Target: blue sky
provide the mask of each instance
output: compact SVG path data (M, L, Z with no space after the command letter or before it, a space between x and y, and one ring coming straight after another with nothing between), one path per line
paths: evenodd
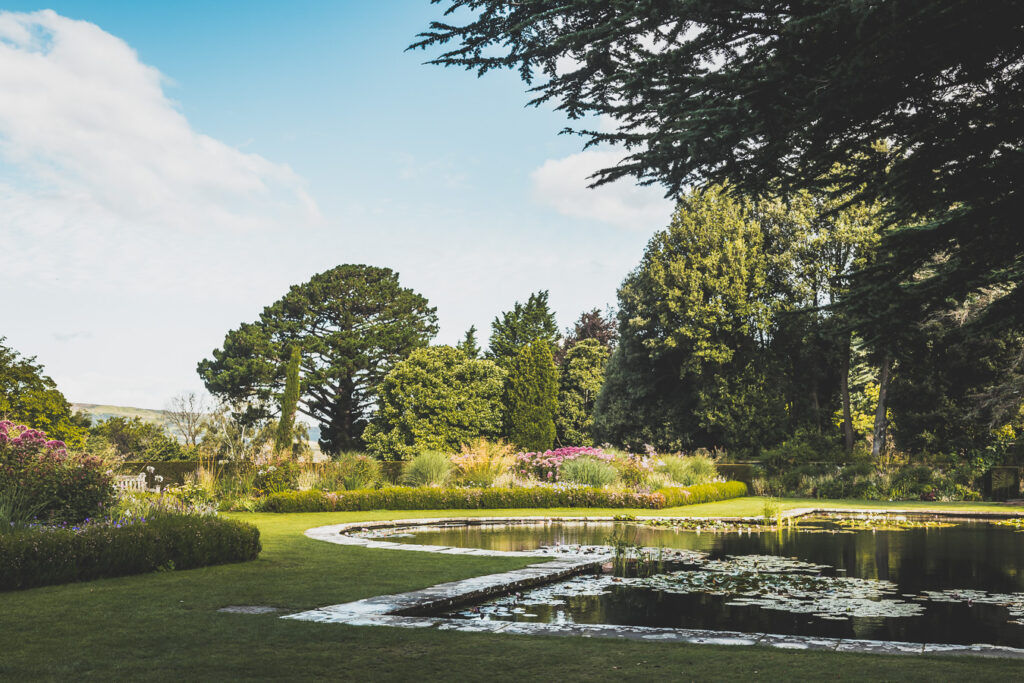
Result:
M582 152L580 139L557 135L567 122L555 111L524 106L529 98L514 73L476 75L422 64L428 54L403 50L441 9L423 0L379 2L207 3L67 2L38 5L6 3L0 21L0 225L8 266L0 270L0 290L6 293L0 336L26 355L36 355L71 401L162 407L175 393L201 388L193 368L233 327L250 320L292 285L342 262L389 266L438 308L441 330L437 343L453 343L474 323L486 338L492 317L534 291L546 288L563 328L583 310L614 303L616 286L640 258L649 236L668 221L671 207L658 190L623 182L597 190L585 189L585 175L617 159L614 149Z

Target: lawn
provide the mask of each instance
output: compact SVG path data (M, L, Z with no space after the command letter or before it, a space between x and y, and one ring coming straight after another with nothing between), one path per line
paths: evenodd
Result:
M526 677L569 680L611 680L659 676L688 679L731 678L797 679L803 678L932 680L943 679L1006 680L1020 675L1019 660L908 657L787 651L773 649L497 635L316 624L283 620L271 615L251 616L216 612L224 605L271 605L296 610L418 588L441 582L516 568L535 561L531 559L450 556L338 546L306 539L301 532L313 526L359 520L449 516L622 514L624 510L542 510L402 511L398 512L232 515L259 525L265 550L255 562L187 571L169 572L0 594L0 679L79 678L102 679L146 678L165 679L314 678L507 680ZM748 498L660 511L665 515L741 515L761 513L762 500ZM951 505L931 503L922 507L981 510L1006 509L994 504ZM782 501L785 507L807 506L808 501ZM829 501L833 507L853 507L852 501Z

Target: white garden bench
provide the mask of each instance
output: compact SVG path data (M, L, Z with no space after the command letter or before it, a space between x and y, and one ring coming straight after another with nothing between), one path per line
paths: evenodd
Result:
M147 491L147 480L145 472L137 475L120 475L116 476L113 483L115 487L122 490L143 491Z

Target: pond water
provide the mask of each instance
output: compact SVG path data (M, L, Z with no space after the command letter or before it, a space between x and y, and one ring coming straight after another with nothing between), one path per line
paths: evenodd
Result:
M606 574L582 576L457 610L447 615L459 618L564 623L596 623L962 644L982 643L1024 648L1024 535L1018 528L982 521L944 520L945 526L916 526L934 521L898 522L909 528L891 529L885 521L853 522L855 528L836 518L818 518L776 530L731 527L716 531L650 527L634 523L559 523L457 526L399 530L386 538L398 542L508 550L603 545L614 535L646 547L672 549L665 555L674 559L662 572L647 578L616 578Z

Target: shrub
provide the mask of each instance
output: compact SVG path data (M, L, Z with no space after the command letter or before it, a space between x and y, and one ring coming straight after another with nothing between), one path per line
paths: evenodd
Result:
M747 486L744 482L730 481L695 485L688 487L666 487L658 490L658 494L664 495L666 507L674 507L712 502L740 497L747 495Z
M772 472L784 472L800 466L804 466L812 463L835 462L840 458L841 451L837 440L813 431L800 429L793 436L777 446L763 451L761 459L765 466Z
M370 456L363 454L346 453L340 456L326 467L320 483L319 488L326 490L341 488L350 490L368 488L375 486L382 480L382 467L378 460ZM329 476L339 483L340 487L327 485Z
M459 455L452 458L456 477L459 483L471 486L487 487L493 485L496 479L511 471L516 462L515 451L513 446L501 440L490 441L484 438L479 438L463 446Z
M437 487L446 485L452 476L453 464L446 454L435 451L425 451L408 462L404 468L402 478L403 483L415 486L424 486Z
M654 509L722 500L746 495L746 485L741 482L720 482L688 488L670 487L651 493L567 486L541 486L518 488L495 488L485 489L386 487L381 489L327 493L315 490L299 492L289 491L271 495L261 500L258 505L258 511L283 513L304 512L390 510L551 508L557 507L622 508Z
M300 466L294 461L286 459L279 459L258 470L254 482L254 487L265 493L273 493L296 488L301 470Z
M48 440L44 432L15 425L8 421L0 421L0 491L20 491L19 506L23 513L26 508L33 509L40 519L48 521L74 523L99 515L113 499L112 473L107 471L99 458L86 455L70 455L62 441ZM5 493L11 506L11 493Z
M255 559L261 550L258 528L245 523L202 515L158 514L138 523L88 526L81 530L35 526L0 534L0 591L143 573L161 569L185 569Z
M622 454L615 457L610 463L615 469L622 484L629 487L638 488L643 488L650 485L654 471L650 458L631 454Z
M678 484L685 486L708 483L718 477L718 472L713 459L706 455L697 454L690 456L663 456L659 470L667 474Z
M612 465L590 456L584 456L565 462L560 471L559 479L568 483L599 488L613 484L618 478L618 472Z
M558 487L538 486L525 488L494 488L484 489L425 487L386 487L381 489L327 493L313 490L301 492L284 492L272 495L260 501L259 510L266 512L314 512L343 510L347 511L437 509L486 509L563 507L660 508L664 503L664 497L656 493L641 493L584 487Z

